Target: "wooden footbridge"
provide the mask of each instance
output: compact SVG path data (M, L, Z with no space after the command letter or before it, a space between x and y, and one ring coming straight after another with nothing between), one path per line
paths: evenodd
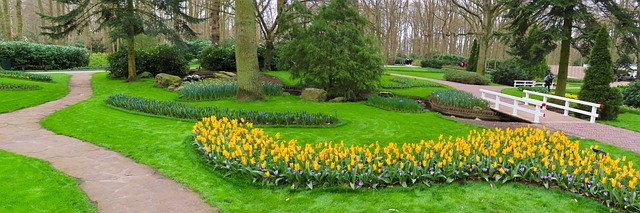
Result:
M586 122L594 123L598 115L596 110L604 105L584 101L567 98L548 94L525 90L525 97L518 97L484 89L480 89L482 99L489 101L491 109L502 114L516 118L525 121L533 123L588 123ZM583 120L569 116L569 112L581 114L591 117L589 121ZM581 110L573 106L580 105L591 107L590 111ZM558 109L563 113L556 112L547 109L547 107ZM533 96L542 97L542 100L530 98ZM556 104L559 102L564 102L564 104ZM557 100L551 102L549 100Z

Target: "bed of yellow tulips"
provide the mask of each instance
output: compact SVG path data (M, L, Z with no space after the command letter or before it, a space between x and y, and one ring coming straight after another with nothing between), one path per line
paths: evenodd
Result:
M458 180L517 181L566 190L593 198L609 205L636 211L640 210L637 187L640 171L636 171L634 164L625 157L613 159L610 155L596 153L590 149L579 150L579 141L571 141L561 132L552 132L543 128L496 129L479 131L473 130L465 137L454 138L441 136L436 140L400 144L392 143L382 147L378 142L368 145L348 146L341 142L327 142L299 145L296 140L282 141L279 133L274 136L266 135L262 129L254 127L243 119L235 120L225 118L205 117L193 127L194 139L204 157L216 168L234 174L245 175L268 184L289 184L295 187L342 186L354 188L390 186L399 185L405 187L412 185L451 182Z

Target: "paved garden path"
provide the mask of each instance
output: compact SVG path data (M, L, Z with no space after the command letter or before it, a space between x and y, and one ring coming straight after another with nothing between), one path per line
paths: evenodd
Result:
M607 125L596 123L590 123L586 121L579 123L556 123L532 124L517 122L500 122L480 121L455 118L455 120L493 128L494 127L499 127L503 128L510 127L512 128L530 125L540 127L545 126L549 129L559 131L564 131L566 135L583 138L588 138L616 146L638 153L640 153L640 133ZM499 92L503 89L511 87L505 86L488 86L470 85L453 82L413 76L397 74L391 74L391 75L411 78L431 81L448 85L460 90L471 92L473 94L477 97L480 97L479 89L484 89ZM619 82L613 85L621 84Z
M68 72L73 75L69 83L70 92L66 97L40 105L0 115L0 149L49 161L57 169L79 180L80 187L96 206L99 212L112 212L116 213L131 212L139 213L146 212L217 212L217 210L205 203L198 194L159 174L153 169L145 165L137 163L130 159L116 152L73 138L56 134L41 127L39 123L41 119L52 113L91 97L90 79L94 72Z

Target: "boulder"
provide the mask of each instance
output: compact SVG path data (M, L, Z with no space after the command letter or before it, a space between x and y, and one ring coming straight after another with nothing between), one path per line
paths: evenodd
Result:
M156 87L163 88L168 88L173 85L173 88L177 88L181 85L182 81L180 77L164 73L159 73L161 74L156 75L154 86Z
M331 102L345 102L346 100L346 98L344 97L338 97L334 98L328 101Z
M236 73L225 71L219 71L218 73L225 75L229 77L236 77Z
M316 88L305 88L302 92L300 97L307 100L316 101L325 101L327 97L327 93L325 90Z
M153 77L152 73L148 72L144 72L140 74L139 77L142 78L148 78Z

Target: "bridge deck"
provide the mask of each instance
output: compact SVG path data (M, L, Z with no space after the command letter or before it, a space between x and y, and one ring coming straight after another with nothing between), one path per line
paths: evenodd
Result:
M539 123L543 124L548 123L590 123L586 120L582 120L571 116L566 116L561 113L559 113L549 110L541 110L541 112L545 113L545 116L540 118ZM533 114L521 112L518 113L518 115L512 115L512 111L513 111L512 107L501 105L498 110L494 109L495 105L491 103L491 108L495 111L505 115L509 116L528 122L533 123L534 119ZM535 106L529 105L527 106L522 106L535 111Z

